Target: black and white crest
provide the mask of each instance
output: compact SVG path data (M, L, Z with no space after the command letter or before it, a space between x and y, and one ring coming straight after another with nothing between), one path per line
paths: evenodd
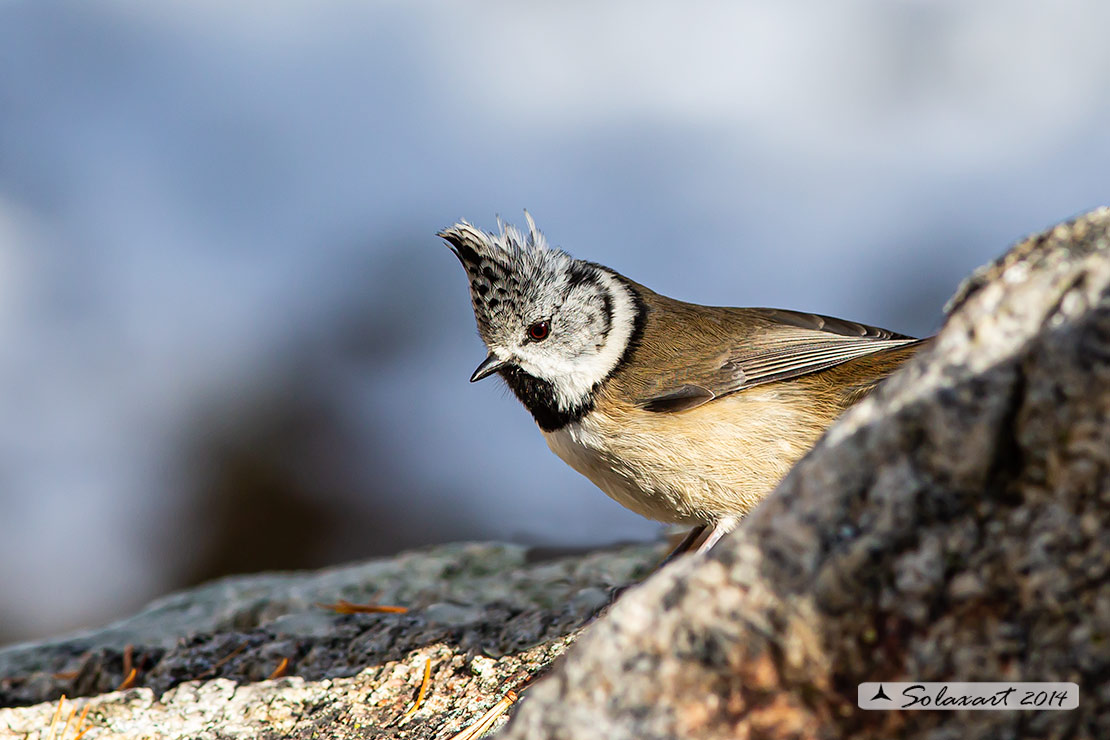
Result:
M523 320L522 310L535 303L538 298L559 288L575 260L563 251L549 247L544 237L536 228L531 216L526 216L529 228L527 235L513 226L499 222L500 233L483 232L464 220L438 234L446 240L468 274L472 303L480 336L489 347L504 337L499 336L507 326L508 320L514 316Z
M498 233L485 232L464 221L440 233L466 269L478 332L490 352L498 371L544 429L557 428L591 407L594 390L616 369L630 344L639 321L638 298L629 284L607 268L571 257L567 252L549 246L528 215L528 233L502 223Z

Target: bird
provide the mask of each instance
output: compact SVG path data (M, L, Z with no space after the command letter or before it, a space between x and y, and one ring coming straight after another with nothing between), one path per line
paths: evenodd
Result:
M526 211L526 231L498 220L498 232L483 231L464 220L439 232L466 272L478 333L489 353L469 378L472 383L497 374L533 417L551 451L617 502L648 519L690 527L689 533L665 562L691 549L706 552L766 496L844 410L863 398L929 341L855 322L795 310L706 306L665 297L603 265L577 258L549 244Z

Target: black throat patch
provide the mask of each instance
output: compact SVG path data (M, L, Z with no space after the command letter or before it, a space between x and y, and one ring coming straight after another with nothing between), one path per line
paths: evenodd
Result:
M586 401L568 410L559 409L554 388L551 383L530 375L515 365L510 365L498 372L519 400L533 416L539 427L545 432L553 432L581 419L594 408L594 392L589 393Z

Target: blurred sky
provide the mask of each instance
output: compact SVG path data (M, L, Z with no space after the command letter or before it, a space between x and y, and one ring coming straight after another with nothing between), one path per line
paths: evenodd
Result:
M462 271L433 233L462 217L492 229L497 215L519 223L527 207L552 242L675 297L712 304L777 306L819 311L920 335L936 330L944 302L962 277L1024 235L1106 201L1110 160L1110 5L1102 2L687 2L381 2L6 0L0 14L0 641L43 635L117 616L170 588L230 570L315 566L432 541L482 537L566 547L656 536L658 527L620 508L550 454L526 412L494 383L466 383L481 357Z

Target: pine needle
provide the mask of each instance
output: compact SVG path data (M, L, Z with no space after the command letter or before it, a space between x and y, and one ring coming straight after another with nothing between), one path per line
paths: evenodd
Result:
M450 739L453 740L474 740L489 730L499 717L507 711L518 699L517 691L509 690L503 698L474 723Z
M412 707L403 714L401 718L403 720L414 714L420 707L424 700L429 683L431 670L431 659L427 658L425 663L422 681L415 701Z
M283 677L287 674L290 663L290 659L287 657L283 657L281 661L271 674L269 675L267 680L271 680Z
M116 687L115 691L123 691L132 688L136 683L138 669L133 667L132 667L127 675L121 683Z
M378 605L370 604L357 604L341 599L336 602L331 604L316 602L317 607L330 610L340 614L360 614L383 613L393 613L402 614L407 613L408 608L401 606Z
M57 726L62 710L66 698L64 694L62 694L59 700L57 708L53 716L49 729L48 740L55 740Z

